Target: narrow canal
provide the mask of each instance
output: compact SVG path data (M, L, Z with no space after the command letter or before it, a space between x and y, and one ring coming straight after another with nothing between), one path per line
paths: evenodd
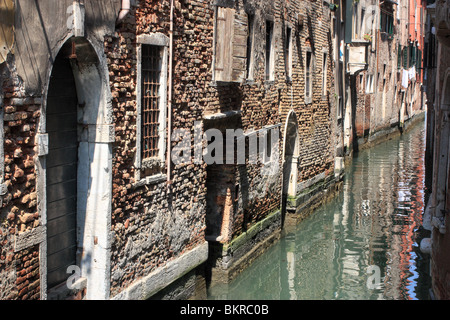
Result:
M431 281L429 275L429 257L419 250L420 241L426 232L421 226L425 198L424 185L425 124L420 123L403 135L366 150L361 151L347 170L342 192L331 201L290 231L229 285L217 285L209 289L208 299L259 300L296 300L323 299L370 300L374 299L401 300L428 300Z

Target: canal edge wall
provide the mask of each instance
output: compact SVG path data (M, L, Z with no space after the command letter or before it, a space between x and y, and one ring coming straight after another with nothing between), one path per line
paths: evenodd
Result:
M392 125L388 128L384 128L376 131L366 138L362 138L358 139L358 150L362 150L371 148L385 141L392 139L397 136L399 136L406 132L416 125L420 121L425 119L426 110L421 110L408 119L403 123L403 127L400 126L400 123L396 123Z
M239 274L248 267L269 248L281 238L281 223L282 219L280 210L276 210L267 217L259 222L230 242L225 244L214 242L209 242L209 255L206 269L207 277L207 282L213 285L219 283L226 284L232 281Z
M299 184L299 192L296 197L289 197L288 202L286 216L283 221L280 209L274 212L228 244L224 244L211 242L209 245L209 255L206 268L208 288L217 284L228 284L236 278L240 273L251 265L254 261L275 244L290 230L295 227L314 212L318 208L332 199L340 192L343 182L344 173L342 172L336 175L332 174L326 174L325 172Z

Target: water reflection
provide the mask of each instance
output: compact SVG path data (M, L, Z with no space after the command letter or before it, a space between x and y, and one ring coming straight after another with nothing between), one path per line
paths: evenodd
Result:
M216 286L210 289L210 299L258 300L339 299L353 300L384 299L428 299L428 289L430 284L428 257L419 251L419 245L422 231L421 222L424 204L424 125L418 125L405 135L361 152L348 169L342 192L332 201L318 210L282 239L233 282L226 286Z

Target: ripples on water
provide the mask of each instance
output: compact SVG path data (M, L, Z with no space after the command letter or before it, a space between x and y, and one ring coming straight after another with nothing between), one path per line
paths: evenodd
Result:
M355 300L386 299L404 300L428 299L428 289L430 285L428 257L419 250L422 217L424 205L424 164L425 130L424 125L420 124L401 137L393 139L367 150L361 151L347 170L342 192L330 202L319 209L271 248L228 286L216 286L210 289L210 299L258 300L339 299Z

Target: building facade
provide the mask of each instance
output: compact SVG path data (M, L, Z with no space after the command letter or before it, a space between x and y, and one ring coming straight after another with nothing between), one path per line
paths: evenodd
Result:
M286 225L300 221L340 187L346 158L350 159L356 143L401 123L396 95L396 49L400 33L392 37L391 19L376 12L395 13L397 3L297 0L293 1L221 0L51 1L7 0L0 6L2 37L0 45L0 96L2 135L0 158L1 222L0 299L92 299L205 298L207 284L217 281L228 282L277 239ZM370 10L371 22L365 20Z
M427 84L426 89L430 95L427 105L428 109L427 134L427 186L430 193L425 214L424 227L431 231L431 237L423 241L422 246L431 256L432 297L443 301L450 299L450 276L449 243L449 216L448 211L450 207L449 197L450 176L449 153L449 135L448 117L449 108L449 62L447 56L450 44L448 38L450 24L448 15L449 5L447 1L436 1L428 5L427 10L428 14L426 28L427 32L426 37L427 50L426 69Z
M9 31L1 63L2 103L4 131L3 167L1 291L3 299L62 299L69 296L88 299L143 299L169 293L170 284L189 287L179 298L191 295L202 287L208 254L215 256L207 264L216 271L218 279L228 279L250 262L249 251L254 257L276 239L287 212L289 193L294 200L306 185L334 179L336 116L330 92L333 82L332 48L329 43L330 9L319 2L199 1L57 1L39 5L29 1L7 1L3 29ZM220 142L229 141L236 143L236 159L225 150ZM239 149L242 141L246 147L243 156Z

